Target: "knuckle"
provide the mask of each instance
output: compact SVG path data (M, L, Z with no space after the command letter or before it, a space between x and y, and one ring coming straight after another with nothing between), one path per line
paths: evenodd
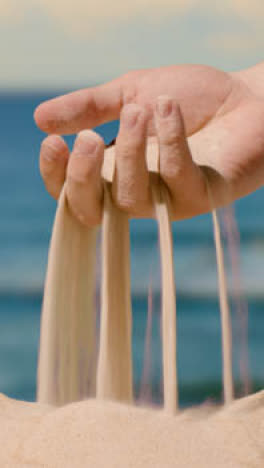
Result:
M136 135L131 138L127 137L125 138L119 137L117 141L116 153L116 157L117 161L120 160L127 162L128 161L134 164L136 163L136 160L138 160L145 150L145 145L144 140L141 135Z
M69 185L79 186L83 186L87 184L88 177L87 174L81 173L76 173L72 172L67 175L67 183L71 184Z
M124 88L122 95L122 102L123 106L127 104L136 103L138 94L137 89L135 85L131 85L135 80L135 71L131 71L123 75L124 82L128 81L130 82L130 86Z
M115 202L117 206L120 210L125 212L132 216L140 216L143 214L149 214L152 202L151 204L150 193L145 194L141 194L135 193L122 193L115 198Z
M135 197L124 191L121 192L119 191L120 192L114 195L114 199L116 204L119 209L128 213L133 214L137 211L138 203L138 201Z
M169 126L164 126L164 128L162 132L161 130L159 137L161 145L166 146L164 147L168 146L172 147L175 151L177 151L185 146L185 139L184 135L180 134L177 132L175 132L175 129L168 125Z
M84 226L89 227L95 226L100 224L102 215L102 207L98 205L98 206L80 203L79 197L77 199L75 194L70 191L67 195L68 200L70 209L74 217Z
M183 179L184 175L187 175L181 166L175 166L171 168L165 168L167 169L163 171L162 176L166 181L171 182L175 182Z
M86 227L94 227L100 224L101 222L101 216L100 218L99 214L95 215L93 215L77 211L79 212L75 213L75 216L82 225Z
M166 179L168 181L178 181L179 179L183 179L186 174L186 166L183 159L180 161L175 158L175 155L171 155L171 157L167 158L166 161L162 164L160 169L162 177Z
M129 141L128 143L127 141L125 145L119 145L119 146L116 151L116 156L117 162L121 160L126 162L131 161L132 163L133 159L133 156L136 148L128 145Z
M93 166L89 165L80 165L80 167L70 167L67 174L67 181L71 184L79 186L87 185L87 184L91 179L94 175L95 170Z

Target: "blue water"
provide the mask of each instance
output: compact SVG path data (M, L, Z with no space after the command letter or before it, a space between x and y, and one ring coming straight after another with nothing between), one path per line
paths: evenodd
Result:
M42 101L54 95L0 95L0 210L1 216L0 239L0 391L19 399L34 400L41 302L49 239L56 204L45 191L38 170L38 151L43 134L35 127L32 116L34 108ZM221 358L220 325L217 295L217 281L211 217L207 215L173 224L175 251L175 267L178 303L178 357L181 404L190 404L210 398L216 399L221 398ZM153 400L162 401L159 314L160 304L159 262L156 223L150 220L131 221L131 244L133 307L133 345L135 393L139 394L139 389L143 362L148 286L151 278L153 288L154 310L151 371ZM264 220L263 214L264 190L262 189L236 203L236 213L241 239L240 255L244 293L249 307L249 349L250 371L254 390L264 387L264 369L262 362L264 347ZM108 143L115 135L119 124L115 122L97 129ZM239 349L236 341L234 349L234 371L239 395ZM237 323L234 319L234 335L236 336ZM228 282L231 287L231 277L228 269ZM235 306L231 310L235 317ZM67 143L72 144L71 136Z

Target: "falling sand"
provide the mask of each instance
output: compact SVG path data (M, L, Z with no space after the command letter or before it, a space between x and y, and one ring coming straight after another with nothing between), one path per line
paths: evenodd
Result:
M96 366L96 328L94 299L95 291L95 258L96 230L84 228L72 216L63 190L59 201L51 243L42 316L38 379L38 403L17 402L2 396L0 400L0 443L5 449L0 452L0 466L7 467L41 466L49 468L87 467L102 468L119 468L123 467L152 468L262 467L264 463L264 451L262 444L264 433L264 392L233 402L231 329L225 280L223 257L217 214L213 211L213 218L219 279L220 303L222 322L223 374L225 406L218 407L207 405L179 412L176 358L176 306L171 227L168 195L157 174L158 160L157 146L149 145L147 155L148 167L151 172L152 193L160 239L162 283L162 326L164 405L162 410L142 408L133 405L131 336L132 322L129 263L129 224L127 215L118 210L111 198L111 184L114 172L114 147L106 150L103 174L105 180L102 249L102 285L99 356Z
M70 213L64 191L63 189L58 205L51 242L44 295L41 328L38 374L38 401L56 405L62 405L72 401L76 401L95 394L95 368L94 364L96 351L95 335L96 320L94 300L95 274L96 229L87 229L78 222Z

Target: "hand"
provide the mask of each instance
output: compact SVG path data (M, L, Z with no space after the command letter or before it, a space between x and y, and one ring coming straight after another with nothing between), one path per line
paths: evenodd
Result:
M246 73L229 74L204 66L183 65L133 72L102 86L80 91L54 99L39 106L35 114L37 124L45 131L56 134L77 132L86 128L91 128L107 121L120 118L120 130L116 144L116 175L113 187L113 195L118 205L134 216L152 216L153 212L149 187L149 179L145 161L145 150L147 138L158 138L160 149L160 175L167 185L172 201L173 218L178 219L203 213L211 209L206 188L206 179L212 193L213 203L217 206L228 203L260 187L264 179L264 127L262 123L264 116L264 101L258 87L253 86ZM40 162L41 172L48 190L57 199L63 183L67 176L67 194L71 208L81 221L89 225L100 223L102 208L102 189L100 176L104 147L101 138L90 130L79 133L70 158L67 146L59 136L49 136L42 144ZM165 117L159 116L158 107L168 108L172 111ZM128 123L134 120L134 126Z

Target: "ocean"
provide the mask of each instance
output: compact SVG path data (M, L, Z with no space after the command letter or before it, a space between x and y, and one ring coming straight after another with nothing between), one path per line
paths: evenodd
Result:
M40 314L49 240L56 206L43 187L38 168L38 157L40 144L44 135L36 127L33 120L33 111L40 102L55 95L50 93L0 95L0 212L1 216L0 237L0 391L14 398L33 401L35 397ZM222 396L221 369L221 342L216 265L211 216L206 215L173 223L174 257L176 280L178 325L178 355L180 402L184 406L202 402L206 400L220 400ZM248 309L248 351L251 392L264 387L264 369L262 363L264 348L264 219L261 212L264 205L264 188L237 202L234 208L240 239L239 253L240 278L233 277L228 246L225 247L230 303L233 320L234 347L233 352L236 396L244 394L239 363L246 353L242 353L239 339L241 335L237 312L239 308ZM153 299L153 317L149 394L153 403L162 403L162 384L160 329L160 285L157 228L155 220L132 220L131 225L131 261L133 316L133 355L135 394L138 399L141 394L148 297L148 290L151 285ZM108 142L117 134L118 122L113 122L96 129ZM72 146L73 136L66 139Z

